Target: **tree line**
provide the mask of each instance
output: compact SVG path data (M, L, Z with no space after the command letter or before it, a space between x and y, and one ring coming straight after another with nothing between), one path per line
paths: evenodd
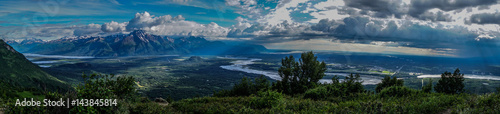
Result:
M325 76L326 64L317 60L317 58L312 51L301 53L301 57L297 60L291 55L282 59L281 66L278 71L279 75L281 79L274 83L270 84L264 76L260 76L253 81L245 77L241 81L240 83L234 85L233 89L229 90L225 90L214 93L214 96L220 97L231 96L248 96L253 94L257 94L261 91L265 91L269 90L289 95L304 94L304 98L319 99L331 96L335 96L340 97L344 96L345 98L362 93L369 93L370 91L365 90L359 74L351 74L344 79L344 81L340 81L338 76L334 76L332 79L332 83L326 84L319 83L319 80ZM464 93L464 74L460 73L458 67L453 73L449 72L442 73L440 79L434 87L430 79L428 84L422 87L421 92L429 93L433 90L438 93L453 94ZM376 84L375 93L394 94L401 94L397 92L408 93L417 92L417 91L403 86L404 81L395 77L386 76L381 83Z

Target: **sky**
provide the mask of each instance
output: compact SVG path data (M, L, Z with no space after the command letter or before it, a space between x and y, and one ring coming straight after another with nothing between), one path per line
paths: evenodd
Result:
M499 11L500 5L498 0L145 0L139 1L115 0L0 0L0 38L8 40L20 40L31 38L50 40L66 37L85 36L103 36L115 34L126 34L134 30L144 30L152 34L166 36L202 36L210 40L236 41L260 44L270 49L311 50L378 53L393 53L413 55L433 56L468 57L500 57L500 15Z

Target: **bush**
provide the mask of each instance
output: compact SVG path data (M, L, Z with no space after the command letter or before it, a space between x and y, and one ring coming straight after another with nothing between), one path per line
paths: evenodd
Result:
M281 93L274 91L269 90L265 91L260 91L257 95L257 97L254 97L251 102L252 106L256 107L257 108L271 108L271 107L279 105L283 100L283 95Z
M359 74L357 74L353 75L352 73L347 77L345 78L344 83L343 81L340 85L343 89L345 92L346 93L358 93L366 91L364 90L364 86L362 85L363 81L362 82Z
M461 74L459 69L457 68L452 75L450 72L446 72L441 75L441 79L438 82L434 88L436 92L450 94L455 94L464 92L464 83L463 85L464 78L464 74Z
M259 91L264 91L269 89L270 87L270 85L267 79L262 75L260 77L256 78L255 78L254 82L245 77L237 84L235 84L231 90L223 90L214 93L214 96L219 97L239 96L248 96L252 94L256 94Z
M407 88L409 87L399 86L392 86L387 88L386 88L382 90L381 91L381 92L377 94L381 97L402 97L414 95L418 93L418 91L413 89Z
M362 92L365 92L364 87L360 78L359 74L354 75L350 74L344 81L340 83L337 76L334 77L331 84L320 85L320 86L313 89L311 89L305 92L304 97L304 98L308 98L316 100L325 99L329 97L341 97L352 96Z
M133 99L138 98L135 89L135 79L132 77L116 77L116 79L114 75L103 75L93 74L89 76L83 74L84 84L80 85L76 87L77 99L118 99L114 102L118 106L98 107L86 107L80 106L72 108L70 112L91 113L111 113L116 112L119 108L124 108L124 104L130 100L135 100Z
M429 83L422 87L422 91L428 93L430 93L432 90L432 85L433 87L432 81L433 80L429 79Z
M404 81L402 80L397 79L397 77L393 77L392 80L390 76L386 76L383 80L382 78L382 82L377 84L375 89L378 94L382 89L393 86L403 86Z
M328 90L326 86L319 86L321 87L317 87L313 89L311 89L305 92L304 97L304 98L308 98L316 100L322 99L330 96L331 95L329 90Z

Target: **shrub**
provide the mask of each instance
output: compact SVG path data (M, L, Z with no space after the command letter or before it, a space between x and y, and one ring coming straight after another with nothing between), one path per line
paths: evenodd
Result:
M304 97L304 98L308 98L316 100L325 98L330 96L330 92L327 88L326 86L319 86L321 87L317 87L313 89L311 89L305 92Z
M231 90L223 90L214 93L214 96L219 97L239 96L248 96L252 94L256 94L259 91L264 91L269 89L270 87L269 81L262 75L260 77L256 78L255 78L254 82L245 77L237 84L235 84Z
M344 83L343 81L340 85L343 89L345 92L346 93L358 93L366 91L364 90L364 86L362 84L363 80L362 82L359 74L357 74L353 75L352 73L347 77L345 78Z
M432 90L432 85L433 87L432 82L432 81L433 80L429 79L429 83L422 87L422 91L428 93L430 93Z
M330 84L322 85L313 89L311 89L305 92L304 97L304 98L308 98L316 100L325 99L329 97L342 97L351 96L365 91L360 78L360 75L358 74L355 75L351 74L342 82L340 83L337 76L336 76L331 80L334 81Z
M413 89L407 88L409 87L399 86L392 86L387 88L386 88L382 90L381 91L381 92L377 94L381 97L401 97L410 96L418 93L418 91Z
M438 82L434 88L436 92L449 94L453 94L460 93L464 92L464 83L463 85L464 78L464 74L461 74L459 69L457 68L452 75L450 72L446 72L441 75L441 79Z
M283 100L283 95L281 93L274 91L269 90L265 91L260 91L257 95L257 97L254 97L251 102L252 105L257 108L268 108L279 105Z
M382 78L382 82L377 84L375 89L378 94L382 89L383 89L387 87L396 86L403 86L404 81L402 80L397 79L397 77L393 77L392 80L390 76L386 76L383 80Z
M83 74L84 84L80 85L76 87L77 99L117 99L116 104L118 106L98 107L86 107L80 106L72 108L70 112L99 113L110 113L114 112L119 109L122 108L127 100L134 100L137 96L135 89L135 79L132 77L114 77L114 75L103 75L93 74L89 76Z

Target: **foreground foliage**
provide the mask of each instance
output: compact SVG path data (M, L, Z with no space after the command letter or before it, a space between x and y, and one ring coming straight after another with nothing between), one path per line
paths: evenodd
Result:
M365 94L354 97L349 100L340 102L333 102L326 100L319 100L305 99L297 97L286 96L277 104L270 107L262 106L257 107L253 102L260 96L236 97L226 97L222 98L218 97L207 97L181 100L173 103L171 107L164 107L170 110L174 110L178 112L201 113L442 113L446 112L461 113L499 113L500 100L500 95L496 94L477 95L461 94L424 93L417 90L408 90L412 92L403 95L395 96L387 96L375 94ZM391 88L405 88L400 86L390 87Z
M457 68L452 75L450 72L446 72L442 74L441 73L441 78L438 82L434 88L436 92L443 93L451 94L455 94L464 92L464 90L463 88L465 87L463 83L464 79L464 74L461 74L459 69Z
M359 74L351 74L342 81L336 76L332 78L332 84L319 84L316 78L324 76L317 73L324 72L322 67L325 63L319 63L312 52L307 52L300 62L295 62L292 56L283 60L284 65L290 65L294 67L285 66L280 72L282 76L286 75L291 76L292 80L286 79L279 81L271 86L264 76L252 80L244 78L230 90L225 90L214 93L214 97L200 97L175 101L156 103L137 95L135 79L131 77L114 77L114 75L83 75L85 82L77 87L76 91L63 94L52 92L43 93L43 98L54 100L59 98L80 99L119 99L117 106L105 107L80 106L67 108L63 107L14 107L11 102L6 113L145 113L149 114L172 113L385 113L500 113L500 93L492 93L480 95L463 93L463 76L457 69L453 75L447 72L443 73L442 78L434 88L437 93L433 93L431 81L420 90L414 89L404 86L403 81L396 78L386 77L381 83L376 86L375 92L365 90ZM317 68L305 68L301 65L314 66ZM9 92L9 89L0 89L0 92ZM0 94L2 96L13 96L9 94ZM0 103L4 103L1 98Z
M322 79L325 75L326 68L326 64L317 60L317 58L311 50L310 52L302 53L299 61L296 61L294 57L291 55L282 59L281 66L278 71L279 75L282 79L273 84L273 89L277 90L286 94L293 95L291 94L303 93L309 89L315 87L320 79Z

